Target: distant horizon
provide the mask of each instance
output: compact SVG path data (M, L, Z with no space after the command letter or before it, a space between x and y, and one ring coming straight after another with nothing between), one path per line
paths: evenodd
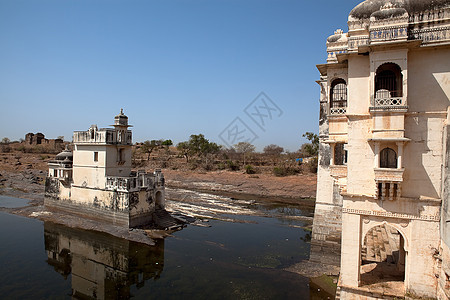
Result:
M0 138L7 137L11 140L18 140L29 132L42 132L47 138L70 137L75 130L87 130L92 123L107 128L122 108L132 124L134 141L158 139L171 139L175 144L189 139L192 134L204 134L210 141L227 146L232 145L234 141L250 141L260 150L270 144L276 144L290 151L297 151L307 140L301 136L306 132L318 132L318 122L320 87L314 82L320 78L315 64L326 63L326 38L339 28L347 31L346 16L360 1L353 0L342 3L320 0L313 3L294 0L277 1L271 0L202 0L182 1L139 0L129 1L122 0L100 1L76 0L59 1L5 0L0 3L0 38L3 42L0 52L0 100L3 104L4 115L0 120Z

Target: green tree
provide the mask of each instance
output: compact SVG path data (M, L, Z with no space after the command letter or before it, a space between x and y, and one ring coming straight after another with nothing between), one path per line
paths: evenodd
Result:
M246 142L240 142L236 144L232 147L236 150L236 152L243 154L243 161L245 167L246 161L246 155L255 151L255 146L250 143Z
M212 154L216 153L220 150L220 146L213 142L209 142L209 140L205 138L203 134L196 135L190 135L189 141L181 142L177 144L177 149L182 152L186 158L188 162L190 156L196 155L200 157L204 157L207 161L208 154Z
M183 141L185 142L179 142L176 147L177 147L178 151L180 151L186 159L186 162L189 162L189 158L191 154L190 150L189 149L189 145L187 141Z
M309 143L303 144L301 150L306 156L316 156L318 155L319 145L319 138L317 134L310 132L305 132L307 133L303 134L303 137L305 137L311 142Z
M4 137L1 141L2 144L9 144L10 143L10 139L8 137Z
M172 140L168 139L169 140L164 140L162 143L162 145L167 147L168 149L168 147L173 145L173 144Z

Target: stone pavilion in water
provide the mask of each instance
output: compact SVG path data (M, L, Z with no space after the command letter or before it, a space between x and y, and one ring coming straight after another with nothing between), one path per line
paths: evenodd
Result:
M164 210L165 204L165 196L164 177L160 170L150 173L143 171L132 172L132 133L128 124L128 118L121 109L120 115L115 116L113 128L98 128L94 124L86 131L75 131L73 135L73 152L66 149L49 162L49 171L45 187L45 207L54 208L76 214L98 219L117 225L133 227L146 225L152 223L154 214L159 210Z

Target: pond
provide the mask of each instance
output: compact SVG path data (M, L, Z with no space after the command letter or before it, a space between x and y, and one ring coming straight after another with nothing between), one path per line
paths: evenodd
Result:
M149 246L117 238L106 234L70 228L60 225L0 212L0 265L0 294L2 298L21 299L25 298L42 299L86 298L113 299L133 298L138 299L317 299L333 298L329 294L310 288L310 279L282 269L309 257L309 231L301 228L305 224L297 219L282 220L279 213L287 209L263 206L264 211L274 211L274 216L231 216L237 222L228 222L220 220L209 220L210 227L199 227L191 225L163 240L156 240L155 246ZM291 207L288 211L293 214L297 211Z

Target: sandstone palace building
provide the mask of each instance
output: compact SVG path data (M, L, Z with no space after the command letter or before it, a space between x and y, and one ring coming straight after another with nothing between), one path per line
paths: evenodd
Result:
M348 15L348 32L338 30L327 39L327 62L317 66L320 73L320 144L316 214L314 222L311 260L324 260L328 263L340 264L341 269L338 290L341 299L382 299L406 296L445 299L450 297L450 109L450 0L367 0L356 6ZM331 251L331 255L324 254L324 249Z
M73 152L66 150L57 155L55 160L49 162L49 172L46 182L44 203L47 208L55 208L84 216L91 217L115 224L130 227L145 225L151 223L154 213L158 210L163 210L165 206L164 176L159 169L150 174L143 171L132 172L132 133L129 129L128 118L122 111L115 118L113 128L98 128L94 124L86 131L75 131L73 137Z

